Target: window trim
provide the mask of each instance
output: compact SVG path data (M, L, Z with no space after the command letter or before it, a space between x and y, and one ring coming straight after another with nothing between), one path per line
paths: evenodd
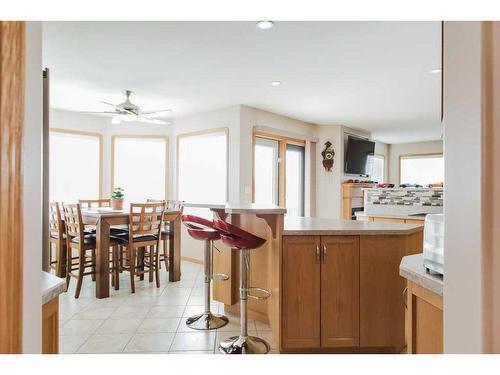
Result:
M115 167L115 143L117 139L156 139L161 139L165 140L165 199L168 199L168 190L169 172L169 135L141 134L113 134L111 137L111 156L110 177L111 184L110 189L110 195L114 189Z
M98 184L99 198L103 198L103 184L104 180L103 175L103 157L104 153L103 136L101 133L95 132L90 132L77 130L58 128L49 128L49 141L51 132L55 133L80 136L94 137L98 138L99 144L99 180ZM50 154L50 145L49 147L49 156Z
M229 127L223 127L221 128L214 128L197 131L182 133L177 135L176 140L176 179L175 183L176 187L176 197L178 200L179 194L179 151L180 139L183 138L201 136L216 133L224 133L226 138L226 172L225 201L228 202L229 190Z
M401 163L402 159L407 158L411 159L412 158L433 157L439 157L439 156L444 158L444 156L443 152L438 152L434 153L424 153L404 154L400 154L398 158L398 185L401 184Z

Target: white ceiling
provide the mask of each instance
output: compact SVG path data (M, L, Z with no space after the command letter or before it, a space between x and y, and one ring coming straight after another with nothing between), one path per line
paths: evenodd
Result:
M440 75L429 72L440 67L440 22L279 22L270 30L257 29L254 22L44 22L43 64L51 69L51 106L68 110L109 110L96 101L120 102L123 98L120 91L126 88L136 91L133 101L145 110L172 108L175 117L211 110L237 104L245 104L316 124L339 124L371 131L375 139L389 143L439 139L441 133L440 118ZM269 84L274 80L283 81L282 85L274 87Z

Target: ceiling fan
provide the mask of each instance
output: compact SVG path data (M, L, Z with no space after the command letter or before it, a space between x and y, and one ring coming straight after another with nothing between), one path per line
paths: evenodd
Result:
M88 112L83 112L86 113L112 115L111 124L119 124L122 122L131 122L133 121L147 123L164 125L171 124L169 122L151 117L158 116L159 114L171 112L173 111L169 109L150 111L141 111L140 107L134 104L130 101L130 97L134 92L130 90L124 90L123 92L126 97L125 101L118 104L114 104L103 101L98 101L114 108L114 111Z

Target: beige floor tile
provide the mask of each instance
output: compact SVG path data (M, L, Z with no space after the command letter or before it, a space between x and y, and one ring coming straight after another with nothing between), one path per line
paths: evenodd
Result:
M271 331L271 327L268 323L264 323L260 321L256 320L255 319L255 323L257 331L260 332Z
M59 336L59 354L71 354L76 352L88 339L91 335L79 335L75 336Z
M258 332L258 334L257 336L263 339L269 343L270 345L272 350L277 348L276 344L273 338L272 331L267 331L263 332Z
M60 336L69 335L90 335L94 333L97 329L105 320L75 320L71 319L73 320L68 321L64 326L60 328Z
M121 306L126 303L128 297L121 295L110 295L110 297L108 298L96 299L92 302L90 303L88 307L117 307Z
M135 319L145 318L147 314L151 307L149 305L145 306L134 304L127 302L127 303L119 307L111 314L110 319L126 319L137 318Z
M219 331L226 332L239 332L240 328L240 321L239 317L231 316L227 316L229 320L229 322L226 326L219 328ZM247 327L248 331L256 331L255 321L253 320L248 320Z
M129 319L109 319L103 322L103 324L98 328L94 334L100 335L115 334L128 334L135 333L142 322L143 318L133 318Z
M195 315L201 314L205 310L204 305L191 305L193 306L188 305L185 309L183 315L185 317L189 317ZM211 305L211 310L214 314L215 313L219 310L216 303L212 302Z
M186 287L166 287L163 292L162 295L179 295L188 296L191 294L192 290L192 288Z
M168 332L173 333L177 332L177 329L179 325L181 318L171 318L151 319L147 318L142 322L137 330L138 333L153 333Z
M196 354L208 354L212 355L215 353L212 351L170 351L169 354L189 354L191 355Z
M147 313L147 318L153 319L154 318L181 318L184 310L184 306L152 306L148 314Z
M167 306L185 306L189 298L190 298L189 295L180 295L168 294L164 294L157 298L157 299L154 303L154 305Z
M90 306L85 308L73 316L72 319L106 319L110 317L112 313L116 310L116 307L94 307Z
M120 334L116 335L94 335L87 340L80 348L76 353L92 353L96 354L115 353L121 353L125 347L132 337L132 334Z
M216 332L204 332L184 333L178 332L175 337L170 350L173 351L209 351L213 350L215 344Z
M136 333L127 345L124 351L125 353L134 352L168 352L173 340L175 333Z

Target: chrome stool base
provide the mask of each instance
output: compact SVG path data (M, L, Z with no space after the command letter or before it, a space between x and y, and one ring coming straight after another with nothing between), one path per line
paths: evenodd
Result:
M210 313L204 313L189 317L186 321L186 325L190 328L196 330L211 330L220 328L228 324L228 319L226 316L213 314L209 312Z
M264 340L258 337L252 336L248 336L244 337L240 336L234 336L224 341L219 344L219 351L224 354L265 354L270 351L270 347L268 343Z

